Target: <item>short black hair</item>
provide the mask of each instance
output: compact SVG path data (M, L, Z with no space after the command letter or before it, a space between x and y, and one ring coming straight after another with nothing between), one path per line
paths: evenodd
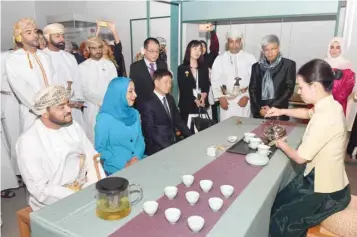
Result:
M73 51L74 50L78 51L79 48L77 43L73 42L71 42L72 44Z
M149 43L152 42L153 42L160 46L160 43L159 42L156 38L150 37L148 38L144 41L144 48L146 49Z
M166 76L170 76L172 78L173 76L171 72L169 70L165 69L158 69L154 72L153 77L154 82L156 80L160 80L164 77Z
M37 29L37 34L44 35L42 30L41 29Z

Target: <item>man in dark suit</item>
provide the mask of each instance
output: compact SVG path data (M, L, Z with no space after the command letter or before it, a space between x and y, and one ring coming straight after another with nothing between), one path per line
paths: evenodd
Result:
M185 137L192 135L192 133L181 118L177 107L173 97L169 94L172 86L172 74L166 69L157 69L153 75L155 88L148 97L148 100L138 106L141 116L142 125L146 146L146 154L151 155L173 144L177 141L175 129L179 129Z
M153 38L147 38L144 42L144 57L143 59L133 63L130 67L130 74L129 76L135 85L135 89L137 94L136 105L137 108L140 104L148 99L152 93L154 89L153 77L153 73L158 69L167 69L167 65L165 62L158 60L159 54L159 43L157 39Z

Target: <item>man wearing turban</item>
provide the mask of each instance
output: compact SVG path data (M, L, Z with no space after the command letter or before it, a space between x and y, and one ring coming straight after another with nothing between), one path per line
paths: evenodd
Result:
M31 126L36 119L36 116L33 112L33 99L35 94L40 90L50 85L58 83L56 73L49 56L40 50L37 49L39 43L36 23L31 19L27 18L23 18L14 25L13 37L14 43L20 48L7 56L6 61L6 74L11 88L21 104L20 111L20 120L22 132Z
M97 181L99 177L105 177L103 170L99 168L99 176L97 174L93 158L97 153L81 127L72 119L67 90L62 86L49 86L36 94L33 107L35 112L39 117L31 127L26 132L22 134L17 143L16 148L20 172L30 194L29 204L34 211L51 204Z
M227 42L227 51L217 57L214 62L212 68L211 80L214 97L219 100L221 109L220 110L220 122L232 116L251 117L248 88L250 80L252 66L256 61L254 56L242 50L242 41L243 35L239 30L233 29L226 34Z
M82 110L83 104L81 101L84 101L82 87L79 76L79 69L78 64L75 58L72 54L65 51L65 29L63 25L58 23L54 23L46 26L43 30L44 36L48 43L47 47L43 51L48 54L58 75L59 83L65 87L66 87L71 96L71 107L73 108L72 113L74 120L82 126L82 128L85 128Z
M103 40L99 37L90 37L86 42L86 46L91 57L79 65L80 79L82 83L83 87L83 92L85 100L86 100L87 108L84 109L84 118L86 125L86 130L88 138L94 143L94 128L97 114L102 104L103 99L110 81L117 77L117 71L112 61L108 60L103 57L103 48L104 44Z

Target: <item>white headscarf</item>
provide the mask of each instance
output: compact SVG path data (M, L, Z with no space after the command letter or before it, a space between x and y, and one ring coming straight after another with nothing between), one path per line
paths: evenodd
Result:
M49 42L50 38L50 35L53 34L63 34L65 33L65 29L63 25L59 23L53 23L48 25L43 29L43 33L47 41L48 40Z
M326 59L325 57L325 61L329 63L332 68L341 69L341 70L346 69L351 69L352 67L352 63L343 56L345 48L344 41L341 37L334 37L330 42L328 46L327 57ZM338 57L334 58L330 55L330 49L331 45L335 42L338 42L340 46L341 52L341 53Z
M36 94L35 98L34 113L39 116L45 113L47 108L53 106L53 105L57 105L61 103L66 99L68 99L68 93L66 89L62 86L50 86L43 89Z

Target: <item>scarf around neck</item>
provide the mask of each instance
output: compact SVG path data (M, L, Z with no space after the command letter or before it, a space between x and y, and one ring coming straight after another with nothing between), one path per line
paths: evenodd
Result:
M269 63L264 55L260 60L259 63L260 64L260 68L264 73L263 79L262 82L262 100L267 100L274 99L275 97L275 92L273 83L273 79L271 75L271 71L276 68L276 66L280 63L282 58L282 54L280 53L279 53L275 61L269 64Z

